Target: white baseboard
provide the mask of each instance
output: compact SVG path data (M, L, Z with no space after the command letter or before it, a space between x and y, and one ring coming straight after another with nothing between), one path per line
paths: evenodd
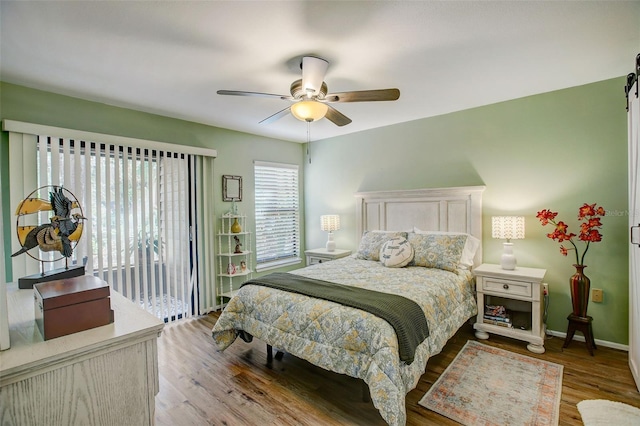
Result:
M629 352L629 346L613 342L606 341L598 339L595 339L596 346L602 346L625 351ZM551 330L546 330L546 334L564 339L566 338L566 332L563 332ZM586 342L584 336L576 333L572 339L578 341L582 342Z

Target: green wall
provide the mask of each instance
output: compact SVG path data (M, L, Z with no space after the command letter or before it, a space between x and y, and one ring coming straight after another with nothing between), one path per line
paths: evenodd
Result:
M545 280L550 287L549 329L565 333L571 307L568 281L574 270L572 257L563 257L559 252L559 244L545 237L550 230L541 226L535 214L545 208L560 212L558 218L568 223L570 231L577 232L577 209L585 202L603 205L609 214L603 220L603 242L592 244L585 261L585 274L591 278L592 288L604 289L604 302L589 304L596 339L628 344L628 271L627 134L623 85L626 81L622 77L596 83L358 133L311 143L312 164L306 164L305 196L307 228L307 247L323 247L327 237L319 228L319 215L331 213L340 213L342 229L334 234L338 248L356 249L354 192L363 191L477 185L486 185L483 200L484 262L499 263L503 241L491 239L491 215L522 215L526 217L526 239L514 241L519 265L547 269Z
M301 190L304 181L303 177L304 145L214 127L192 122L170 118L78 99L0 82L0 119L8 119L58 127L185 145L216 149L218 155L214 163L215 210L218 216L231 209L231 202L221 202L222 175L229 174L243 176L243 201L238 204L238 210L253 216L254 204L253 160L280 162L299 165L301 170L300 181ZM8 133L3 131L0 143L0 169L2 184L12 183L8 173ZM13 229L13 207L9 206L8 191L3 191L1 200L5 229ZM10 241L14 236L13 232L5 232L5 253L11 253ZM6 259L8 279L12 279L9 259ZM301 238L304 244L304 221ZM301 202L301 219L304 206Z
M571 311L568 280L573 271L572 260L559 255L558 244L545 237L547 232L534 217L543 208L553 209L575 231L577 208L585 202L603 204L609 215L603 219L603 242L592 245L586 260L593 287L604 289L604 302L589 305L596 339L624 344L628 343L627 142L623 87L624 77L611 80L329 139L312 143L310 165L305 157L305 145L271 139L49 93L0 82L0 118L217 149L218 157L215 161L215 188L221 188L221 175L226 174L243 175L244 200L238 208L249 213L253 211L253 159L299 164L303 169L305 231L303 237L308 248L325 246L326 234L319 230L319 215L336 212L341 215L342 229L334 234L338 247L356 249L354 191L476 185L486 185L484 196L484 261L498 263L502 250L502 241L490 239L490 217L499 214L526 215L526 239L514 242L519 265L546 268L551 297L548 325L551 330L566 331L566 315ZM3 131L0 146L0 171L3 183L8 182L7 134ZM7 195L2 194L2 206L6 229L10 229L12 217ZM219 192L216 196L216 210L219 215L228 210L231 203L223 203ZM6 233L5 250L9 252L12 235Z

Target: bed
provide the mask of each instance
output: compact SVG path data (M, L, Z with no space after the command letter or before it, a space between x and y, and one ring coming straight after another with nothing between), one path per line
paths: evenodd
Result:
M358 250L351 256L299 269L274 278L282 278L286 275L301 280L318 280L352 288L383 293L382 299L391 299L398 295L417 306L426 321L428 335L408 352L403 338L404 332L396 324L362 309L292 291L268 287L258 282L244 285L228 303L211 331L218 350L224 350L239 337L249 339L254 337L277 349L296 356L328 370L362 379L368 385L372 402L389 425L404 425L406 421L405 395L416 386L425 369L428 358L440 352L446 343L466 321L477 313L471 268L481 262L481 212L483 187L458 187L419 190L362 192L356 194L356 230ZM397 257L399 241L412 251L409 262L405 251Z

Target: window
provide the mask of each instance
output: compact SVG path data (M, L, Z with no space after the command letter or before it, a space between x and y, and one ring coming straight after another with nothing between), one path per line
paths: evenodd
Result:
M298 166L294 165L260 162L256 161L254 165L255 181L256 250L256 267L258 271L296 263L300 263L300 236Z

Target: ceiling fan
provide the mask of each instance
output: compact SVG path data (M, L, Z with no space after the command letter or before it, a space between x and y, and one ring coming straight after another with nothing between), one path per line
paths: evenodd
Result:
M345 126L353 121L330 105L330 103L349 102L394 101L399 98L400 92L397 88L333 93L328 93L328 89L324 79L329 63L324 59L312 56L304 56L301 61L302 77L291 84L290 90L291 96L256 92L225 90L218 90L216 94L223 95L270 97L289 101L293 104L264 119L259 123L264 124L273 122L290 113L300 120L310 122L318 120L325 117L338 126Z

